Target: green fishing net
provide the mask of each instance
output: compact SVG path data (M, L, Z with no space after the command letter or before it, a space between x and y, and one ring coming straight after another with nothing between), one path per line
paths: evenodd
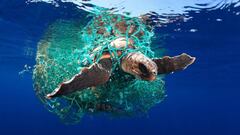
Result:
M151 40L154 34L150 28L142 22L142 20L136 17L135 18L125 17L121 15L116 15L104 13L101 13L92 15L90 21L85 26L79 21L70 21L60 20L51 25L41 41L39 42L36 60L36 64L33 75L34 85L36 93L40 100L44 103L48 110L58 115L63 120L66 122L78 122L84 114L89 114L106 113L112 116L134 116L138 114L146 113L151 107L163 100L165 96L164 89L164 82L161 76L158 76L156 80L151 82L140 80L122 71L119 67L121 57L130 52L139 51L151 58L154 57L154 52L150 49ZM93 88L88 88L82 91L78 91L68 95L51 99L51 100L45 98L46 94L50 93L62 82L69 80L76 74L80 72L82 68L90 65L101 58L102 52L106 50L110 52L113 63L113 73L110 79L106 84ZM135 49L127 48L121 48L123 55L114 55L118 49L111 46L110 42L119 37L124 37L127 39L132 39L134 42ZM92 52L96 48L101 48L96 51Z

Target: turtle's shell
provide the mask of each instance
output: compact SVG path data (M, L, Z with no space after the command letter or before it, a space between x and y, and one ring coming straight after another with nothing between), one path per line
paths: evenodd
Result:
M110 79L106 84L95 88L91 88L65 96L49 100L45 98L46 94L51 92L62 82L70 79L71 77L80 72L81 68L94 62L92 55L92 51L98 47L100 47L99 51L94 51L94 55L99 59L103 51L110 51L114 53L117 49L110 45L111 41L120 37L131 38L134 42L135 49L127 48L121 50L125 53L131 51L139 51L152 58L153 53L150 49L149 45L151 42L152 32L137 18L130 18L119 15L111 15L105 13L93 17L86 27L82 27L79 21L59 21L50 26L43 39L39 42L36 60L36 64L33 76L35 90L37 95L50 111L56 113L61 119L68 120L72 122L80 120L84 113L90 113L107 112L114 115L127 115L145 112L157 103L163 100L165 96L164 91L164 83L160 76L156 81L150 82L136 79L132 76L122 72L118 67L119 60L121 56L113 56L114 66L113 73ZM136 28L131 30L131 27L135 27ZM119 26L124 25L124 27Z

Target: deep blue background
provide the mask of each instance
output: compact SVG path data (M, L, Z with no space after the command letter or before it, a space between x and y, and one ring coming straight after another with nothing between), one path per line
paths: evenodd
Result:
M236 12L240 12L239 8L228 7L227 9L209 11L203 10L199 13L191 12L188 14L194 18L189 21L170 24L166 27L157 29L156 33L165 33L169 34L165 41L165 46L168 50L168 55L176 55L185 52L197 57L196 63L183 72L176 73L168 76L166 79L166 87L168 96L165 101L151 109L148 116L140 118L116 118L112 119L105 116L88 116L84 117L81 123L76 125L64 125L57 117L46 110L35 95L32 86L31 74L24 74L22 78L17 73L22 70L24 64L34 65L34 60L37 44L48 25L60 18L64 19L79 18L86 15L83 11L79 12L72 4L66 4L67 8L56 8L48 4L42 3L27 5L21 0L16 1L0 0L0 84L0 135L21 134L41 135L46 134L83 134L81 135L90 134L125 134L190 135L240 135L240 90L239 86L240 64L240 16L235 15ZM193 28L199 30L193 33L188 31ZM175 28L181 28L181 32L174 32ZM215 21L220 17L223 21Z

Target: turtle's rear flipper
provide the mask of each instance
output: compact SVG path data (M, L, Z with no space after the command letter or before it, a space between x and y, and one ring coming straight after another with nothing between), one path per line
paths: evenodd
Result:
M153 59L153 61L157 64L158 70L158 74L166 74L181 70L183 70L193 63L195 61L195 57L192 57L184 53L183 54L176 56L173 57L165 56L162 58L157 59Z
M82 90L86 88L100 85L105 83L108 81L111 74L112 64L111 59L101 59L98 63L94 63L94 64L87 68L83 68L79 74L77 74L68 81L61 83L59 87L55 89L52 93L48 94L47 95L46 97L50 99L56 97L69 94L74 92L77 91Z

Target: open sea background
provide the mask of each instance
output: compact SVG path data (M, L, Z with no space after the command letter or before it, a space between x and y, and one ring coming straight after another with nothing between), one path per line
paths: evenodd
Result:
M23 69L33 68L37 49L37 44L50 24L59 19L67 19L81 18L88 14L84 6L80 6L81 2L88 3L88 2L70 0L38 0L25 2L25 0L0 0L0 85L0 135L13 135L17 134L44 135L50 134L59 135L66 135L70 134L79 135L125 135L130 134L143 135L240 135L240 90L239 86L240 64L240 0L205 0L201 1L197 0L159 0L147 1L147 4L141 4L143 0L133 3L126 3L132 0L124 1L119 1L115 6L119 3L121 8L127 5L133 5L119 11L129 11L134 17L141 13L149 13L149 11L154 11L156 16L164 18L168 17L175 18L184 15L184 21L176 19L171 22L161 22L165 25L155 29L156 35L166 34L163 45L167 50L166 54L171 56L179 54L183 52L189 53L197 58L196 62L185 71L166 76L166 88L168 97L161 103L152 108L147 116L134 118L110 118L104 115L90 116L85 116L79 124L73 125L66 125L61 122L58 117L46 110L43 105L37 98L33 90L31 69L27 72L21 73ZM98 0L89 1L100 6L105 6L104 3L111 5L108 0L99 1Z

